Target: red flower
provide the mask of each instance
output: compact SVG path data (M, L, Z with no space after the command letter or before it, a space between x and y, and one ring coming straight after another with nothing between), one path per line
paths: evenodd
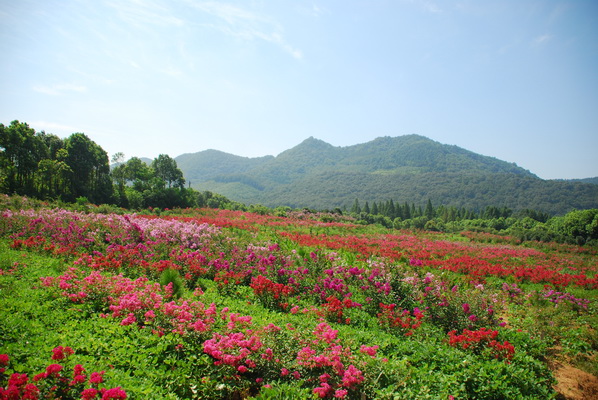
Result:
M97 396L99 392L97 389L93 388L90 388L83 390L81 394L81 400L91 400L96 399Z
M100 372L92 372L91 376L90 377L89 382L93 384L98 384L103 382L103 376L105 372L106 371L102 371Z
M53 354L51 358L53 360L60 360L64 359L69 355L75 354L72 348L68 347L58 346L52 350Z
M126 392L119 387L115 388L114 388L106 390L103 389L102 400L125 400L127 397Z
M0 354L0 365L4 366L8 365L9 359L10 359L8 355L6 354Z
M57 364L50 364L52 365L48 365L46 369L46 375L49 376L53 376L51 375L58 376L59 376L60 371L64 368L61 365Z

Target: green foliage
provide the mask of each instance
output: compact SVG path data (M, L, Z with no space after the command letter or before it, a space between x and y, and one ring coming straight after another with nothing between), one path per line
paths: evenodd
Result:
M160 273L159 282L161 286L166 287L170 285L172 297L176 299L180 298L183 295L185 286L184 282L179 273L176 269L168 268Z
M68 201L74 201L77 197L84 196L97 203L109 202L112 197L112 185L110 181L108 159L106 152L82 133L75 133L63 140L54 135L49 135L44 132L36 132L25 123L14 121L7 127L0 123L0 180L0 191L7 193L14 193L47 199L58 198Z
M346 147L334 147L317 139L311 138L277 156L256 159L239 157L220 152L210 151L176 157L182 170L193 182L193 187L220 193L232 199L248 204L261 204L271 207L284 205L296 208L309 207L319 209L335 207L345 207L358 214L368 201L371 214L385 214L376 203L377 213L373 203L394 199L395 203L412 202L425 206L429 199L432 203L480 211L489 206L499 205L507 207L515 212L532 209L551 214L563 214L573 209L598 208L598 185L568 181L546 181L515 165L489 157L485 157L454 146L446 146L415 134L393 138L385 137L363 144ZM401 215L388 209L389 218L410 219L411 215ZM360 201L360 210L356 208L354 202L356 196Z
M157 158L152 161L151 167L154 171L154 175L159 178L168 183L169 189L173 184L180 189L184 188L185 182L183 175L180 169L178 169L176 161L168 156L164 154L160 154Z
M249 399L262 400L286 400L307 399L314 398L313 393L309 389L305 388L298 387L295 385L288 383L282 383L269 388L262 389L258 395L254 397L249 397Z

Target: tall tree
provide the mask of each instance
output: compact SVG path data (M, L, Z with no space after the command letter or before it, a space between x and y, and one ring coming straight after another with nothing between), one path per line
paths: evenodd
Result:
M110 201L112 194L112 186L109 173L110 171L107 153L101 147L91 140L84 133L75 133L65 140L65 147L67 154L65 162L70 168L74 172L71 180L71 189L72 197L76 198L82 196L86 197L90 200L97 203L106 202Z
M185 183L182 171L178 167L176 161L169 156L165 154L160 154L157 158L152 161L151 167L155 172L155 176L161 179L168 184L169 189L174 182L175 187L183 188Z
M145 190L149 190L151 187L150 183L153 176L152 169L143 161L137 157L132 157L123 166L124 172L124 176L126 181L131 184L134 189L141 192Z
M425 217L429 220L434 218L435 214L434 209L432 203L430 199L429 198L424 212Z
M361 213L361 206L360 208L359 200L356 198L351 209L351 212L354 213L358 214Z
M15 193L31 195L35 195L35 175L40 161L48 156L47 148L42 140L28 124L15 120L7 127L0 123L0 165L2 168L0 179L4 191L11 193Z

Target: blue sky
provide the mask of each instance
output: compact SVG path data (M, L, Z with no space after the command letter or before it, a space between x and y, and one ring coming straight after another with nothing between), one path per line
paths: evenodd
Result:
M446 0L335 0L204 1L198 0L0 0L0 121L6 125L15 119L29 123L32 128L65 137L74 132L84 132L111 155L119 151L131 156L179 155L213 148L246 157L276 155L312 136L336 146L346 146L369 141L377 137L416 133L446 144L453 144L478 153L513 162L546 179L598 177L598 2L591 0Z

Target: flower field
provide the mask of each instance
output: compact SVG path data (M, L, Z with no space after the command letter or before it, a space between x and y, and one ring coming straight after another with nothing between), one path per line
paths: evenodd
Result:
M157 214L106 214L42 207L14 209L3 198L0 225L0 399L60 398L65 399L295 399L299 398L402 399L549 399L558 396L558 385L549 363L560 359L596 376L598 271L596 249L552 244L520 243L508 237L467 232L458 235L391 230L295 212L284 217L214 209L186 209Z

